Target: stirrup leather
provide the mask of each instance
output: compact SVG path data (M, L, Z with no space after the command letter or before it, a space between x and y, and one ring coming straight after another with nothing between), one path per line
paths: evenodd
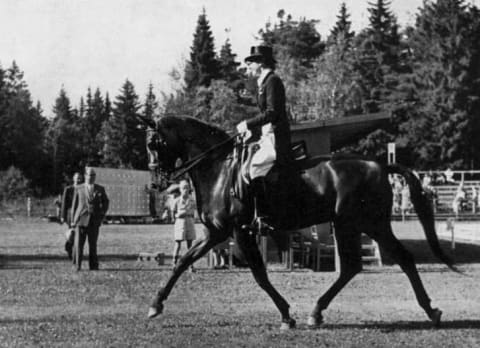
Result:
M268 234L270 232L274 231L274 227L264 221L266 217L258 216L257 203L257 199L255 196L254 201L254 216L250 224L246 225L242 225L241 229L247 231L251 234L258 234L264 236Z

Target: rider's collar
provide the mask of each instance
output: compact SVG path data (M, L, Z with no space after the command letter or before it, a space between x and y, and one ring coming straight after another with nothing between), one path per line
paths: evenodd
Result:
M265 79L268 75L268 74L272 72L273 71L269 68L264 68L266 69L262 69L261 73L257 81L259 89L262 85Z

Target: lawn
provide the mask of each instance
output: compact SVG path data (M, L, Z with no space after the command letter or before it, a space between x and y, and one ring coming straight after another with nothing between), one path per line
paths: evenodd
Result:
M416 222L396 223L394 228L398 236L417 258L422 279L435 307L440 307L444 312L442 328L434 329L417 303L407 278L397 266L388 264L382 268L370 267L352 280L325 311L325 325L316 330L307 329L306 320L316 300L336 279L336 273L305 270L286 271L278 265L270 266L270 280L291 305L292 316L297 320L297 328L288 332L279 332L280 317L270 298L257 286L248 270L239 267L232 270L210 270L204 259L197 263L198 272L183 274L165 304L164 314L153 320L146 320L147 307L155 293L171 274L169 263L173 246L171 225L107 225L102 227L99 242L100 272L74 272L63 251L64 227L40 220L0 220L0 346L93 347L119 347L142 346L169 347L399 347L478 347L480 343L480 293L478 289L480 274L480 254L478 245L457 242L455 255L466 275L456 274L434 260L426 245L424 236ZM137 262L137 254L142 251L166 253L166 265L159 266L154 262ZM441 245L448 249L448 240Z

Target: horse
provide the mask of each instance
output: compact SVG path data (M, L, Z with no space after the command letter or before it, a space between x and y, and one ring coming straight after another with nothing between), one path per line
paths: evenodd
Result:
M288 198L292 203L290 207L292 216L300 217L289 222L279 222L274 226L276 230L292 230L327 222L333 223L340 262L340 270L338 278L324 294L319 297L307 321L309 327L319 327L323 321L322 313L345 285L362 270L361 249L361 234L365 232L370 237L399 264L411 283L418 303L435 326L440 326L442 311L431 306L431 302L418 273L413 257L393 234L391 226L392 190L388 180L388 174L398 173L404 177L411 191L411 199L424 231L427 241L435 256L452 270L458 271L449 256L441 249L435 229L433 209L419 181L412 171L401 165L383 165L375 161L353 157L334 157L299 172ZM295 327L295 320L290 316L288 303L270 282L254 235L241 228L250 222L255 212L250 199L240 199L232 193L232 185L238 173L238 162L233 154L235 149L234 137L218 127L188 116L164 116L155 122L147 119L141 119L153 136L147 142L147 148L156 158L159 171L164 179L180 171L188 173L195 189L199 218L206 228L205 238L196 242L177 263L165 285L159 289L148 311L148 318L154 318L163 312L164 303L181 274L216 245L232 236L246 260L256 282L271 298L281 315L281 330ZM176 167L179 158L184 164L180 167ZM275 238L277 231L270 233Z

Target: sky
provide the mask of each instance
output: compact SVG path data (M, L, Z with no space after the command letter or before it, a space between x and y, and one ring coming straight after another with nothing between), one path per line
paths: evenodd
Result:
M217 53L228 37L239 62L248 55L250 46L258 44L255 37L259 30L270 20L275 21L278 10L283 9L296 20L303 18L320 20L317 29L324 39L335 22L342 0L134 0L0 0L0 65L7 69L15 59L23 73L34 102L40 101L46 117L51 115L52 107L61 88L65 89L74 106L78 105L81 96L86 96L88 86L95 90L98 86L103 94L108 92L112 100L117 95L126 79L133 83L139 96L143 100L149 83L153 84L155 93L159 96L161 91L168 93L175 87L169 75L173 68L183 70L184 60L188 59L198 18L204 7L215 41L215 48ZM391 0L391 10L397 17L400 25L413 24L417 11L423 0ZM368 25L368 0L344 0L351 17L353 30L360 30Z

